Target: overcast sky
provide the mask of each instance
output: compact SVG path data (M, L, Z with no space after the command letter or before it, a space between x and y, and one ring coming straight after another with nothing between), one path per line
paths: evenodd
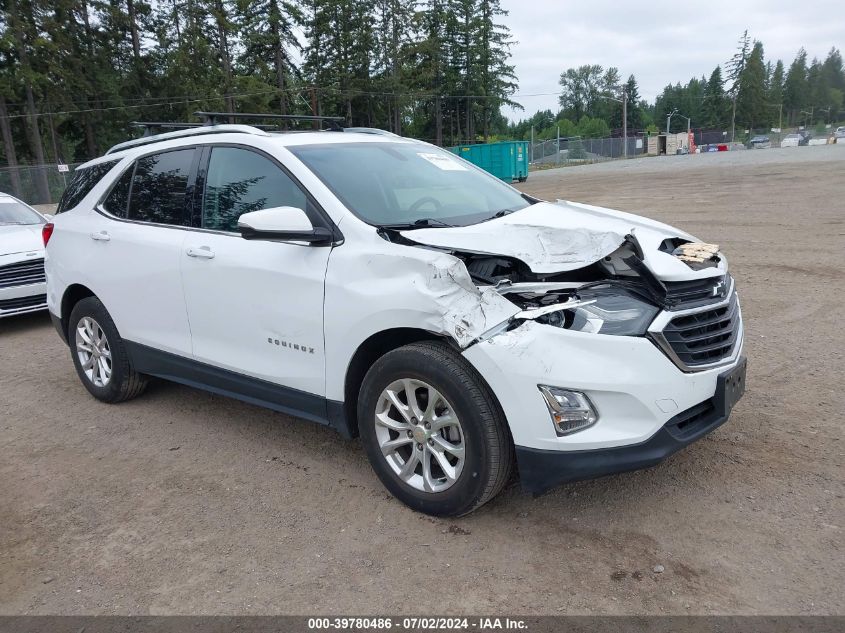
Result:
M833 45L842 50L845 46L845 3L840 0L711 0L705 2L691 2L683 0L652 0L633 2L629 0L501 0L502 7L510 13L500 21L507 24L517 42L512 51L519 87L514 100L524 105L525 112L504 111L509 118L525 118L540 109L558 110L559 76L567 68L588 64L618 67L623 80L633 73L637 78L641 97L653 101L667 83L686 82L693 76L708 76L717 64L723 65L735 52L737 41L746 27L751 38L762 41L766 60L782 59L788 68L800 46L806 47L810 60L815 55L822 60Z

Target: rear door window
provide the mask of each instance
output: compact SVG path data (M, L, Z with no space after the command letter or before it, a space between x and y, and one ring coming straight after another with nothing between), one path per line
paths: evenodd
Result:
M116 164L119 160L112 160L93 165L89 167L81 168L76 169L70 182L64 192L57 207L56 213L62 213L77 206L85 197Z
M131 220L179 226L191 226L188 188L195 152L194 148L165 152L141 158L136 162L130 193L127 218Z
M273 161L253 151L234 147L214 147L211 152L203 197L203 228L225 231L237 231L237 222L240 215L254 211L283 206L290 206L306 210L307 198L302 189L281 169Z

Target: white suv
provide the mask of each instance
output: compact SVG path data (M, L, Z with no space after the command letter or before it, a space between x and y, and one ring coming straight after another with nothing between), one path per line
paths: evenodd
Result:
M416 510L437 515L466 514L498 494L516 466L524 489L537 494L559 483L650 466L722 424L744 389L743 331L737 294L724 257L716 249L664 224L628 214L570 202L548 203L529 197L443 149L401 137L343 132L274 133L243 125L217 125L145 138L120 145L76 170L73 191L45 232L49 308L83 384L96 399L113 403L140 395L150 376L168 379L327 424L349 438L359 435L375 472L391 493Z

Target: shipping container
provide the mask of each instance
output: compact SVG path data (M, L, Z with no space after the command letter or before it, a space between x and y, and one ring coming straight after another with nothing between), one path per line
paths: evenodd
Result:
M448 148L452 152L474 164L495 176L507 182L515 181L524 182L528 176L528 141L507 141L486 144L464 145Z

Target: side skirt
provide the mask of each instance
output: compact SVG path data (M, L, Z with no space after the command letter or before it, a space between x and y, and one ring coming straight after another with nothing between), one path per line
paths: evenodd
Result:
M330 400L320 396L203 363L198 361L129 341L124 340L124 344L136 371L253 404L332 427L347 439L353 437L351 426L343 413L343 403Z

